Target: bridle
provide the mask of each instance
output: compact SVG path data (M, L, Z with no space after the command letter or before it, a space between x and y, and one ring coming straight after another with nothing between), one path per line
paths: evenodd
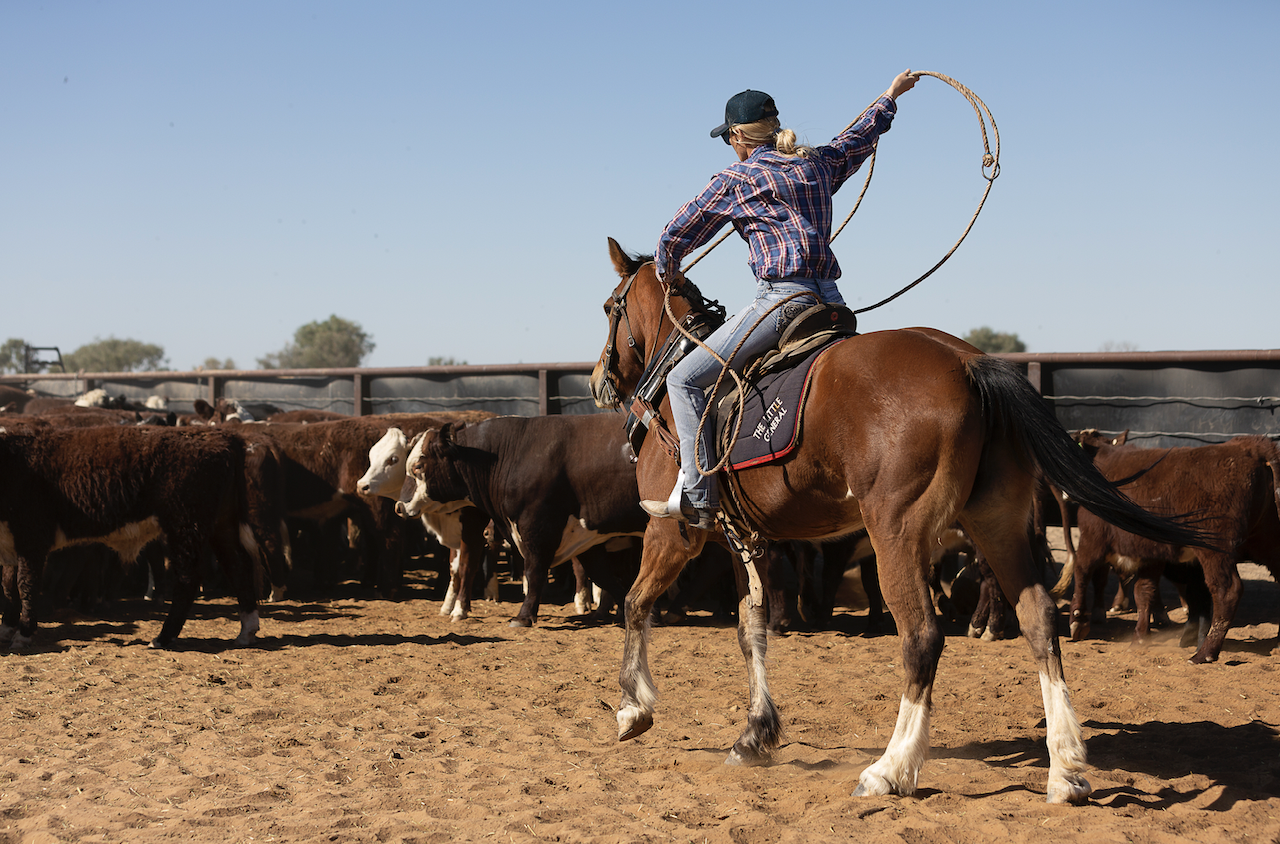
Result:
M608 340L602 360L606 378L616 378L613 368L616 349L615 341L620 320L626 327L628 345L636 355L642 366L644 362L635 340L627 310L627 296L639 272L638 268L612 296L613 303L610 309Z

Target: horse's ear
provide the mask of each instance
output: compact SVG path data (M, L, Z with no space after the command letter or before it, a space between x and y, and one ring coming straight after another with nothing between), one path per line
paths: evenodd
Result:
M203 399L196 399L193 404L194 411L201 419L208 420L214 415L214 408Z
M1126 429L1119 434L1119 435L1112 439L1111 444L1115 446L1126 445L1127 439L1131 429Z
M638 270L640 263L625 251L615 239L608 237L610 257L616 271L621 278L625 279L630 277Z

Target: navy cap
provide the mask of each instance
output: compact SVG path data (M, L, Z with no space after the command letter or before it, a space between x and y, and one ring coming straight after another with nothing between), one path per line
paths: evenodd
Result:
M733 125L752 123L779 115L772 96L763 92L752 90L746 90L729 98L725 110L725 122L710 132L711 137L721 136L726 144L730 143L729 131Z

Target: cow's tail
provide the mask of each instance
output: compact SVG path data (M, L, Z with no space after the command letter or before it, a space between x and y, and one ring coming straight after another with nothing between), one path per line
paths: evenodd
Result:
M990 434L1012 437L1016 447L1033 462L1044 479L1101 519L1123 530L1157 541L1181 546L1212 547L1208 538L1200 531L1174 516L1167 517L1148 512L1119 491L1116 485L1102 475L1085 452L1062 427L1047 405L1014 364L998 358L984 355L971 358L966 365L968 375L980 395Z

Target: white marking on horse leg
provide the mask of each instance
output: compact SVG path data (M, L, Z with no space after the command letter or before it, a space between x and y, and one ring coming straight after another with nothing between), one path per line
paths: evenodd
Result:
M601 587L593 583L591 587L591 599L594 606L599 607L603 601L604 592Z
M929 754L930 709L924 702L928 697L925 693L919 702L911 702L906 697L902 699L894 732L883 756L863 772L855 796L886 795L892 793L907 796L913 794L917 786L919 771Z
M619 741L637 736L652 726L657 694L648 663L648 637L650 624L647 619L638 631L629 631L624 646L624 658L621 682L623 689L623 699L616 716L619 726Z
M240 632L234 641L238 645L248 645L253 642L260 627L259 611L255 610L254 611L240 614L241 628Z
M756 765L767 764L780 734L779 718L769 690L767 671L767 632L764 606L753 606L749 595L739 602L739 631L740 645L746 661L750 699L748 725L737 741L725 763L731 765Z
M590 612L591 608L590 595L590 591L586 587L575 591L575 610L578 615L584 615Z
M1068 688L1061 677L1054 679L1042 670L1039 674L1046 716L1047 742L1050 758L1050 769L1047 788L1047 801L1051 803L1079 803L1085 801L1091 793L1091 786L1083 775L1087 767L1087 758L1079 722L1071 702Z

